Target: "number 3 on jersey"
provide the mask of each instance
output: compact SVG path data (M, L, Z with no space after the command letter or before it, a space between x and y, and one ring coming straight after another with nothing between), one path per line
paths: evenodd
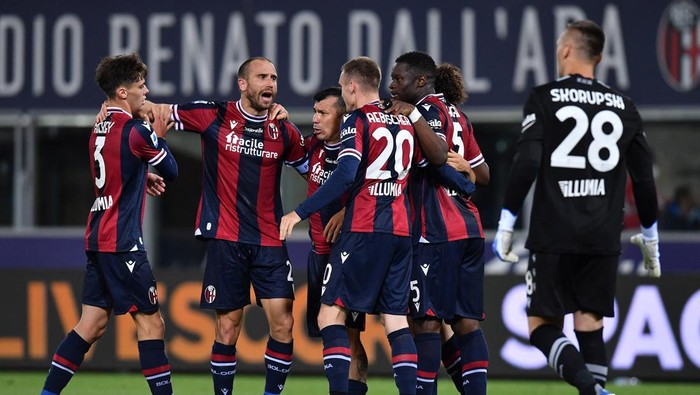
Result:
M102 189L104 187L106 180L106 171L104 158L101 153L105 143L106 137L104 136L99 136L95 138L95 144L94 159L96 163L95 166L95 184L98 189Z
M564 106L555 113L560 122L564 122L569 119L574 119L575 124L572 130L552 153L550 159L550 166L555 167L585 169L587 160L596 171L606 172L615 168L619 162L620 154L617 143L623 132L623 124L618 114L608 110L599 111L590 121L590 128L593 139L587 150L587 157L573 155L569 154L585 135L589 128L589 120L587 114L580 108L576 106ZM605 124L609 124L613 127L611 133L606 133L603 129ZM601 155L603 149L607 150L608 156L605 160Z

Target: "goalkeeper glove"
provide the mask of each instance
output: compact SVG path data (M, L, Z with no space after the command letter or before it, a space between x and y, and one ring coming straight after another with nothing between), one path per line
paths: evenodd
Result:
M492 249L494 253L500 260L511 263L517 263L519 259L518 255L512 252L512 243L513 227L517 218L516 216L506 209L502 209L498 229L492 244Z
M641 234L636 234L631 237L630 241L641 249L643 257L643 263L646 270L647 270L650 277L658 278L661 274L660 259L658 244L658 237L654 238L648 238Z

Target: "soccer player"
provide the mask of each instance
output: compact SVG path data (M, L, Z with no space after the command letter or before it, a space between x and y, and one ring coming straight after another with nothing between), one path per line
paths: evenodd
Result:
M342 117L346 112L345 102L343 101L341 87L330 87L316 93L314 97L313 134L306 139L305 147L308 151L309 167L307 197L311 196L319 187L325 183L336 167L341 146L340 141L340 126ZM343 196L309 217L309 234L312 241L312 248L309 253L307 269L308 284L307 299L307 329L310 337L320 337L320 330L318 326L318 315L323 283L323 274L328 263L332 244L336 240L342 224L347 196ZM366 376L368 364L366 353L360 338L360 332L364 330L366 314L354 312L347 315L346 324L350 341L351 361L348 386L350 395L362 395L367 393Z
M448 164L458 171L469 175L470 179L478 185L488 186L490 179L490 173L489 168L482 156L477 143L473 135L473 130L470 123L461 125L463 130L471 130L467 139L474 144L468 144L467 152L477 151L469 155L471 159L467 161L464 157L453 151L448 152ZM447 102L455 106L463 104L467 98L466 86L462 78L462 71L457 67L448 63L438 66L435 81L435 91L442 94ZM442 362L459 393L464 393L460 347L454 332L444 321L441 327L442 347ZM459 118L461 123L466 123L469 119L464 115ZM437 383L433 394L437 392ZM473 165L473 171L469 171Z
M41 395L59 394L72 378L92 344L103 336L112 311L118 315L130 313L136 326L141 368L152 394L172 394L169 363L164 348L164 323L159 310L156 282L147 257L142 238L142 216L145 205L148 165L154 166L167 181L175 179L178 172L177 164L163 137L172 124L168 122L169 113L154 109L152 125L139 118L149 89L145 85L147 68L137 53L103 58L96 69L96 82L107 96L107 116L103 122L95 124L89 140L90 165L96 198L89 213L85 239L87 262L83 283L81 319L73 330L67 334L56 351ZM162 191L162 187L148 186Z
M433 394L435 380L441 362L441 322L445 319L455 330L461 356L460 383L466 394L486 394L486 372L488 364L488 352L485 339L478 323L484 318L483 303L483 265L484 237L478 211L469 198L441 184L432 173L433 169L429 167L415 169L411 177L411 200L414 212L414 249L410 309L418 354L418 394ZM470 161L462 168L472 179L476 179L472 167L488 175L488 168L473 135L473 130L467 117L435 90L437 67L433 59L424 52L415 51L406 53L398 57L392 70L390 89L392 96L415 105L438 135L446 139L455 163L466 156ZM461 79L442 83L448 85L461 83ZM444 78L454 78L453 74L442 74ZM447 365L454 370L455 364Z
M536 179L529 233L526 246L531 251L525 279L527 286L527 310L530 342L546 356L551 367L567 382L577 388L580 394L608 394L604 387L607 378L608 364L603 338L603 316L613 316L613 309L622 223L626 173L631 175L642 231L632 239L641 244L645 266L652 278L660 275L657 223L657 202L651 155L643 130L640 115L631 99L593 78L595 66L600 62L605 40L604 32L592 21L584 20L569 24L557 41L558 80L533 88L524 107L521 137L509 178L497 233L493 243L494 252L504 261L517 262L518 258L511 250L512 233L518 212L532 183ZM574 313L574 327L580 348L580 353L562 332L564 314Z
M264 358L266 370L265 394L281 394L292 362L293 349L292 332L292 302L294 298L292 268L285 245L278 237L279 221L282 215L280 180L283 164L293 167L300 175L306 175L308 168L303 138L296 126L285 120L269 119L268 115L277 93L277 73L272 61L262 57L253 57L242 63L238 71L238 84L241 94L240 100L215 102L197 101L171 107L176 129L201 134L204 174L202 194L197 216L195 236L207 241L207 261L202 285L201 308L216 310L216 336L212 349L210 365L215 395L231 394L236 370L236 343L242 327L243 308L250 303L250 284L266 316L270 331Z
M369 58L361 57L350 60L343 66L339 80L343 98L350 113L344 117L340 135L341 145L337 168L323 186L295 210L282 217L279 238L284 239L290 234L294 225L342 195L347 189L349 196L342 231L332 250L326 272L318 320L324 346L324 367L329 383L330 394L348 394L347 378L350 361L348 338L344 324L348 310L380 314L392 351L392 361L395 380L401 394L416 394L416 352L406 319L408 300L411 248L408 198L404 192L412 163L424 162L423 155L434 165L443 165L446 160L446 145L432 130L417 110L410 104L394 101L387 113L379 100L379 86L381 75L378 65Z

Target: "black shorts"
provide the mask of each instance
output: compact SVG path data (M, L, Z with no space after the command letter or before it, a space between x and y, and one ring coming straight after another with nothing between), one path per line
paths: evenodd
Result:
M107 253L86 251L87 261L83 282L82 303L86 305L112 309L116 316L137 311L147 313L153 312L159 309L156 281L154 277L145 251L140 251L117 253Z
M531 251L528 268L525 277L527 288L527 316L558 317L578 311L590 312L602 316L610 317L614 316L614 300L618 267L618 256L602 255L568 254L547 253Z
M321 302L328 305L338 305L352 311L371 313L383 313L395 315L404 315L408 314L409 288L411 269L412 247L410 237L404 237L386 233L341 232L339 239L333 247L323 280Z
M294 299L294 288L291 264L288 257L286 246L278 247L262 246L216 239L212 239L207 241L207 261L203 280L200 307L206 309L229 310L235 310L243 308L251 302L250 288L251 284L258 300L275 298Z
M321 303L320 301L323 282L323 275L329 270L328 263L330 254L319 254L311 250L308 257L307 274L307 310L306 315L307 329L309 337L320 337L320 330L318 326L318 315ZM358 329L360 331L365 331L366 313L348 312L346 319L346 327Z
M449 323L461 318L475 319L480 321L484 319L483 297L484 255L484 240L480 238L474 238L442 243L420 243L414 248L412 278L410 283L411 293L411 299L409 304L410 314L413 318L426 318L431 317L444 320Z

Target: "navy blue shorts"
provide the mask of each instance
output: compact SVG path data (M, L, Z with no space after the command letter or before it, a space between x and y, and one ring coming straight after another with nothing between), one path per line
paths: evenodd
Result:
M431 317L444 320L450 323L459 318L466 318L480 320L484 320L483 301L484 239L479 238L442 243L420 243L415 247L411 283L411 299L409 304L410 314L412 318L427 318Z
M116 315L121 315L131 312L151 313L159 309L156 281L153 274L145 251L139 251L119 253L106 253L86 251L87 261L83 280L82 303L86 305L94 306L113 310Z
M528 306L526 310L528 316L551 317L560 317L580 310L608 317L614 316L614 300L619 256L547 253L531 251L526 277Z
M338 240L332 249L328 265L324 275L321 302L328 305L340 305L352 311L368 313L383 313L397 315L405 315L408 311L409 283L411 272L411 261L412 249L410 237L402 237L384 233L368 233L342 232Z
M307 268L307 310L306 314L307 330L310 337L320 337L320 330L318 326L318 315L321 303L321 295L323 280L323 273L326 271L330 254L318 254L312 250L309 252ZM365 328L366 317L364 313L357 313L353 312L346 315L346 327L357 329L364 332Z
M223 310L238 310L251 303L250 294L251 283L257 300L275 298L294 299L294 288L291 264L288 257L286 246L278 247L270 247L213 239L209 239L207 243L207 255L206 266L202 284L202 290L200 308Z

